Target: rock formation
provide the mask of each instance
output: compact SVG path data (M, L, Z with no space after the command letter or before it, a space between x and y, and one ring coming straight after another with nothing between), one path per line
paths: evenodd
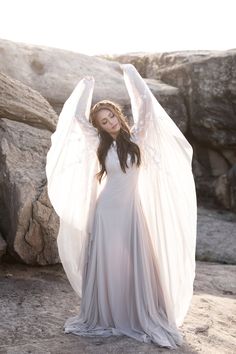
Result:
M27 124L6 119L0 119L0 179L1 231L8 245L8 252L18 260L30 264L45 264L58 262L57 248L55 243L58 229L58 222L57 217L51 206L46 193L45 160L47 151L50 145L50 137L51 133L47 130L40 129Z
M236 87L236 51L216 52L178 52L149 55L145 54L127 55L108 59L88 56L59 49L29 45L0 40L0 217L0 231L3 240L0 239L0 257L12 257L19 261L30 264L51 264L59 262L56 241L58 229L58 219L48 199L45 169L46 155L51 143L50 137L56 126L59 113L65 101L81 78L86 75L94 75L95 81L93 103L106 98L120 103L131 122L132 120L130 103L118 62L132 62L146 81L155 96L185 135L194 148L193 171L196 179L198 197L213 197L225 208L236 211L235 173L236 155ZM232 243L231 235L225 243L231 252L226 249L221 256L212 239L199 238L197 252L199 258L231 263L236 259ZM215 244L219 241L219 234L215 240Z

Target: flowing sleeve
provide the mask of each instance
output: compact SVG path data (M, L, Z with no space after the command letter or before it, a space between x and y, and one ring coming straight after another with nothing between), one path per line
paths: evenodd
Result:
M124 79L127 87L130 94L134 123L131 129L133 136L137 143L141 144L145 137L146 132L148 125L150 121L150 113L149 109L151 102L152 98L152 94L150 90L136 69L132 64L123 64L122 66L124 75Z
M193 293L193 284L195 276L195 256L197 221L197 204L195 183L192 171L192 159L193 151L192 147L175 123L156 99L142 78L131 64L123 65L125 82L130 97L134 123L134 129L141 152L142 163L140 168L138 184L141 202L148 227L155 255L165 302L167 315L170 323L177 326L182 324L189 308Z
M143 167L147 168L151 158L153 164L159 165L160 159L160 155L156 147L151 144L152 138L149 142L151 132L155 132L157 135L157 127L155 123L154 119L163 119L164 114L166 114L165 110L159 105L158 117L157 114L154 118L151 108L156 100L146 83L136 69L132 64L125 64L121 65L122 69L123 69L124 79L130 98L131 104L134 124L131 128L131 134L133 141L139 145L142 155L142 161Z
M81 297L82 291L82 276L86 263L86 250L89 244L89 238L91 231L94 207L97 196L97 181L95 176L98 171L98 161L96 152L99 140L96 130L89 122L89 114L91 105L94 86L94 80L88 80L85 78L80 80L65 103L59 116L57 126L55 131L51 136L51 146L47 154L46 165L46 170L48 195L54 209L60 220L60 224L57 242L60 259L69 280L76 293Z
M92 91L93 91L94 85L94 80L91 76L90 79L84 78L83 78L79 84L81 87L81 96L76 105L75 112L75 118L79 125L81 130L89 141L92 142L96 142L96 141L98 137L97 129L90 123L88 117L89 117L90 107L87 103Z

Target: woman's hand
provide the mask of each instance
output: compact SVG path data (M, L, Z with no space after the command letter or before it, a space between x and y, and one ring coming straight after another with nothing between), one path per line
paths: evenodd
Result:
M131 71L134 70L132 71L136 70L133 64L129 63L125 64L120 64L122 70L124 71L125 70L129 70Z
M88 75L84 77L83 80L88 81L86 82L91 82L95 81L93 76L90 76Z
M95 82L95 80L93 76L90 76L88 75L84 77L83 76L82 80L81 80L84 86L89 88L93 87L93 86Z

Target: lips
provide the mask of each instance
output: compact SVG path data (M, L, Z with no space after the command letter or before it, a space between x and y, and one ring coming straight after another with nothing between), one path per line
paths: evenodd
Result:
M117 128L118 123L117 123L112 127L113 130L116 126Z

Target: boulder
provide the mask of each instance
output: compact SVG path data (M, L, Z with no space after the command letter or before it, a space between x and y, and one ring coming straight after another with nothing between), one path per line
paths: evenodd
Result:
M36 126L50 130L54 131L56 126L57 120L57 115L45 98L43 98L41 94L27 86L23 84L19 81L11 78L4 74L0 72L0 89L1 93L0 98L0 117L6 117L9 119L26 123L30 125Z
M51 132L31 126L27 124L6 119L0 119L0 194L1 216L1 229L8 246L8 250L10 254L19 261L29 264L50 264L59 262L57 250L56 240L58 229L58 219L49 202L46 190L46 179L45 172L46 154L50 146L50 138Z
M192 135L198 142L217 149L222 148L235 149L236 143L236 89L235 85L236 77L236 50L222 52L220 55L214 52L204 58L191 60L187 63L177 65L170 68L158 70L161 79L171 85L178 87L183 94L185 98L189 114L190 128Z

